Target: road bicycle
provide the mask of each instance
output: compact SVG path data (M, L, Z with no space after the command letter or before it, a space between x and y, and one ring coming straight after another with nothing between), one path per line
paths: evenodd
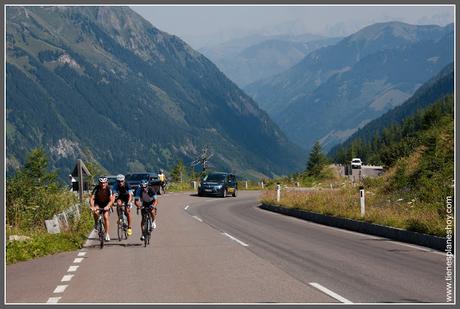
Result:
M153 229L152 218L151 219L150 209L155 206L151 205L149 206L143 206L140 208L142 213L143 226L142 227L142 234L144 238L144 247L145 247L150 243L151 233ZM139 207L137 210L137 215L139 212Z
M117 205L117 212L118 216L117 227L118 240L120 241L123 239L127 240L128 236L127 229L128 231L128 225L127 218L125 212L125 208L128 206L124 203L120 205Z
M100 208L96 210L98 213L98 217L96 226L100 243L100 246L101 250L104 246L105 238L105 230L103 222L104 222L104 212L107 211L102 208Z
M168 184L167 181L163 181L165 182L161 182L160 185L160 194L166 194Z

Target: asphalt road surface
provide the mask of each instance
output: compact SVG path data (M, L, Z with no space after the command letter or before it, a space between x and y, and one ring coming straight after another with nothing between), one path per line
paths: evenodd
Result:
M151 244L145 248L140 240L140 217L134 213L134 233L129 239L119 242L116 238L115 212L111 216L110 241L101 251L92 235L81 251L58 254L12 265L6 267L6 303L45 303L49 302L68 303L324 303L351 302L355 303L418 302L442 303L446 301L445 274L445 255L429 249L316 224L259 209L257 200L259 192L241 192L237 198L197 197L190 193L170 193L160 197L158 225L152 236Z

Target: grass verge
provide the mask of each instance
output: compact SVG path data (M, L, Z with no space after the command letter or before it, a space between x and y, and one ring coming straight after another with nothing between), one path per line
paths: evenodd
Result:
M46 229L30 230L23 230L7 228L6 259L7 265L35 258L62 252L77 250L82 248L93 226L94 222L88 208L85 206L81 214L80 219L72 224L70 230L57 234L49 234ZM30 237L30 239L23 241L9 241L9 235L18 235Z
M193 187L190 183L184 182L182 183L169 183L168 187L167 188L167 192L182 192L193 191Z
M338 189L326 189L309 192L289 191L283 191L280 202L276 202L276 193L273 191L265 191L261 196L260 201L263 203L313 212L321 214L363 221L437 236L445 237L445 217L434 208L428 204L411 200L409 201L388 195L383 195L370 190L366 191L366 210L365 217L361 219L360 212L359 188L348 186Z

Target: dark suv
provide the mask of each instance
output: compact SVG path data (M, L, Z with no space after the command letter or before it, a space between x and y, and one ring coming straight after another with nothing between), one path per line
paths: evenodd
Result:
M236 176L232 174L228 173L220 172L212 172L203 177L198 188L198 196L210 195L214 195L218 196L225 197L229 194L236 198L238 189L237 185Z
M154 188L157 192L158 193L159 191L160 183L157 173L152 173L146 172L144 173L137 173L127 174L125 178L131 189L134 190L141 184L142 180L152 181L155 183Z

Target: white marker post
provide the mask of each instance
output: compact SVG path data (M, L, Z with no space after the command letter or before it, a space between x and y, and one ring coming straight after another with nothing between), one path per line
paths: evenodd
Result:
M246 191L248 188L248 183L249 182L245 181L245 185Z
M278 183L276 186L277 198L277 202L280 202L281 188L281 187Z
M360 197L361 213L361 217L364 217L365 215L365 196L364 187L361 186L360 189Z
M262 180L261 185L262 189L264 189L264 182Z

